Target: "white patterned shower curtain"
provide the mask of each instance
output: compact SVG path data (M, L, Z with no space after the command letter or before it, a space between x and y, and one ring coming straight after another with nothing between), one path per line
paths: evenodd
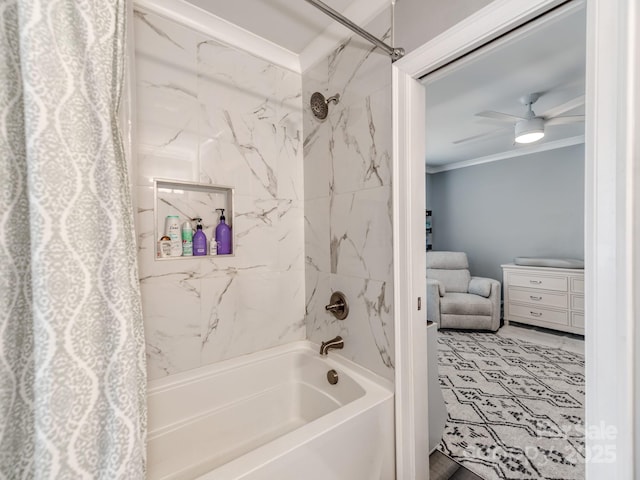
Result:
M0 0L0 478L143 479L145 474L146 382L143 332L132 209L126 165L117 124L117 112L123 80L126 0Z

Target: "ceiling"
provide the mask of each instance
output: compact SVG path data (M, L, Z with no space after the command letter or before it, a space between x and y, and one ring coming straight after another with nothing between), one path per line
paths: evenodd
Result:
M325 31L335 21L313 6L302 0L187 0L188 2L278 45L296 54L300 54L308 45ZM323 0L323 2L339 12L345 12L350 5L360 2L357 0Z
M545 126L545 137L540 141L527 145L514 144L514 124L500 122L476 116L480 112L490 110L523 117L527 109L518 100L524 95L536 92L542 94L533 107L536 115L545 115L556 107L583 96L585 91L585 27L586 17L584 8L572 9L570 14L560 12L528 25L451 65L422 79L426 92L426 157L427 171L432 173L462 166L516 156L583 142L584 123ZM577 101L578 106L562 112L561 115L584 115L584 104ZM455 143L476 136L471 140Z

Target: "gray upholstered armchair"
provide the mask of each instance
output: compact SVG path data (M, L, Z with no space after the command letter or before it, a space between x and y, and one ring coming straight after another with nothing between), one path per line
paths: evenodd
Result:
M427 319L438 323L439 328L473 329L497 331L500 326L500 305L501 293L500 282L493 279L478 277L472 277L469 273L467 255L463 252L427 251Z

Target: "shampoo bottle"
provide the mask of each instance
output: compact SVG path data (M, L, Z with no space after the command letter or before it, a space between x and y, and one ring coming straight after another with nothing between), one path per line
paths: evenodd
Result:
M196 233L194 234L192 244L193 242L193 256L205 256L207 253L207 240L205 235L202 229L201 218L196 218L193 220L197 221Z
M182 256L182 251L181 230L178 215L170 215L166 217L165 224L165 235L169 237L171 242L170 256Z
M224 209L215 209L221 212L220 221L215 231L215 236L217 243L217 255L226 254L231 254L231 229L225 222Z

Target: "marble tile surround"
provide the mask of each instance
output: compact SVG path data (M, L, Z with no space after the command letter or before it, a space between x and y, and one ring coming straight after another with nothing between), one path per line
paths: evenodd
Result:
M305 280L303 168L301 76L242 52L230 48L187 28L152 13L136 10L134 18L136 58L136 102L137 192L139 262L146 335L149 379L156 378L281 344L305 338ZM236 244L235 257L156 261L153 222L153 178L210 183L235 187L235 215L233 228ZM205 232L209 238L214 225L205 225Z
M389 379L394 377L392 220L391 161L391 63L389 57L358 37L353 37L339 45L333 53L303 74L304 144L304 184L306 315L307 337L318 344L339 334L345 339L345 347L341 353L358 363ZM321 121L312 116L309 106L310 95L317 90L327 97L339 93L341 97L338 105L330 104L328 118ZM350 314L346 320L340 322L324 310L332 291L344 292L350 304ZM390 11L385 11L364 28L388 40L391 22Z
M135 17L137 80L137 182L139 254L150 378L156 378L303 338L319 343L340 333L345 339L344 355L387 378L393 379L391 160L391 83L389 58L358 38L350 38L302 77L223 45L161 17L138 10ZM234 232L237 256L223 259L183 259L167 262L153 261L153 177L229 185L236 187ZM341 103L331 106L329 117L321 123L311 116L307 101L316 89L328 96L340 92ZM352 311L347 321L339 322L323 310L333 290L346 292ZM390 13L382 14L366 28L381 36L389 36Z

